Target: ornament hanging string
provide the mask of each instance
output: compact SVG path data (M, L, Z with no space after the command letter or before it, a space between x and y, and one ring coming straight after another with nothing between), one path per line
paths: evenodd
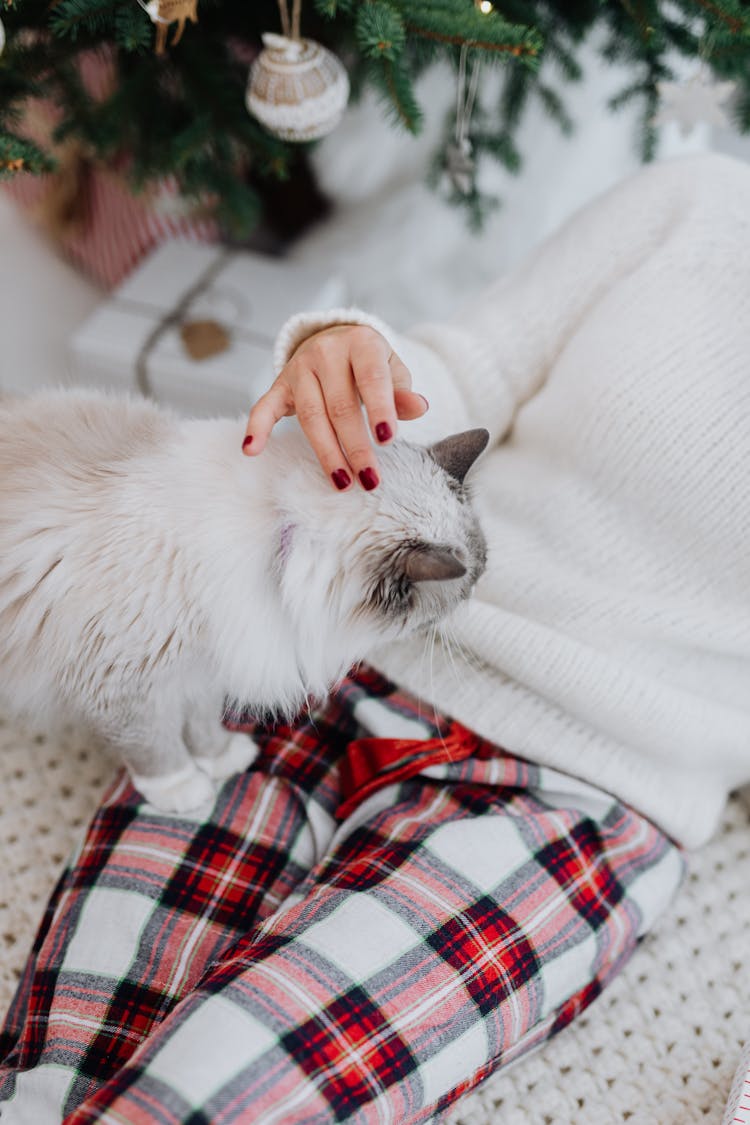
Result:
M144 397L155 398L148 370L148 361L153 350L167 330L181 326L186 327L185 322L191 304L204 293L208 291L219 275L236 256L236 251L224 247L187 290L172 309L165 313L145 339L136 358L135 367L135 376L137 387ZM182 332L183 342L187 346L186 335Z
M682 136L686 136L701 123L723 128L731 127L731 118L726 107L737 91L737 83L733 81L719 81L714 79L711 71L710 60L714 47L707 31L699 43L699 68L688 78L683 77L675 81L657 81L656 87L659 98L659 108L650 123L655 126L673 123L678 125Z
M293 0L291 18L288 0L278 0L283 35L293 40L299 40L301 32L301 12L302 0Z
M467 87L466 74L467 66L468 44L462 44L460 52L457 91L455 142L459 148L465 150L469 142L468 133L478 88L480 65L480 61L478 57L474 59L472 70Z
M476 99L479 81L480 63L479 56L474 59L470 76L467 83L468 44L463 44L460 50L457 86L455 132L453 141L447 145L445 153L445 167L450 182L456 192L465 197L469 197L475 189L476 163L473 157L471 141L469 135L471 119Z

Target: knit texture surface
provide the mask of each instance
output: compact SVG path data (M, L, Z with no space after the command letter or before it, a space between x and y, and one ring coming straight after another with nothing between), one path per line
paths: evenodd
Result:
M491 441L468 479L490 552L473 597L450 618L450 634L462 656L458 672L448 643L437 643L424 660L424 638L412 634L364 655L388 678L519 756L605 787L684 845L696 848L714 835L730 788L749 781L747 750L750 734L747 684L750 620L744 611L750 558L750 495L746 486L750 447L750 404L746 358L750 349L750 257L740 249L750 246L750 165L714 156L654 164L584 208L525 261L447 321L428 321L404 334L386 330L387 339L431 404L428 413L408 425L410 439L429 442L462 429L485 426ZM279 331L276 364L305 336L329 323L364 322L367 311L339 309L295 316Z

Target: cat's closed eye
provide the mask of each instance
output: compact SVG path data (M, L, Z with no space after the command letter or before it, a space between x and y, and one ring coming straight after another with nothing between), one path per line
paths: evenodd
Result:
M371 554L377 559L360 608L363 612L406 628L434 623L467 596L486 565L486 544L463 482L468 471L487 443L487 431L479 430L455 435L424 451L394 446L385 461L384 486L381 500L379 549ZM403 477L408 477L410 500L406 499ZM394 485L397 474L403 479Z

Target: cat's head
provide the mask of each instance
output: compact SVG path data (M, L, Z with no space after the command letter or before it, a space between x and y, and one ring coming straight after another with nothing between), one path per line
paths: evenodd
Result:
M381 484L370 493L358 488L337 495L326 481L308 445L305 451L297 442L294 464L287 463L287 477L280 491L285 515L279 535L278 561L284 599L300 621L303 615L318 614L320 621L345 629L368 645L376 638L389 639L438 622L469 595L486 565L486 543L465 482L468 472L489 441L487 430L477 429L453 435L426 449L401 440L378 450Z

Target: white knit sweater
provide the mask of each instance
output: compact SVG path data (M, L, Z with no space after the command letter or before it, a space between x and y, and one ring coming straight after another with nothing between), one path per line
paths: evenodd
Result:
M357 309L302 315L287 323L277 343L277 370L303 338L328 323L369 322L386 334L432 406L425 419L400 426L402 435L424 442L470 426L487 426L493 441L471 476L491 550L488 568L472 600L455 620L455 635L469 658L437 647L431 659L418 639L372 654L382 672L517 754L588 780L631 804L688 847L711 836L730 790L750 780L750 167L723 158L701 157L653 166L588 207L514 272L447 324L427 324L402 337Z

